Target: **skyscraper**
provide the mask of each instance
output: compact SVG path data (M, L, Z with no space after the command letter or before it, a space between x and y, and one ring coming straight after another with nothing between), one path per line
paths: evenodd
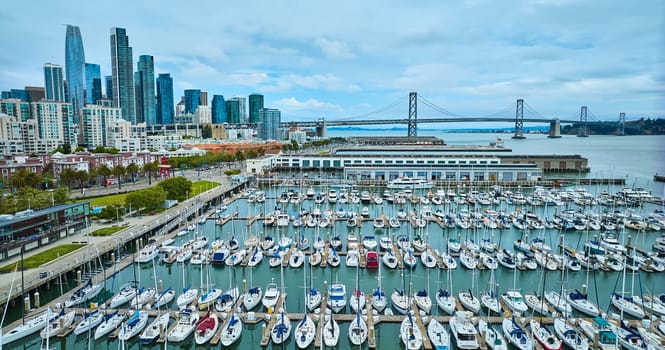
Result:
M63 75L62 66L56 64L46 63L44 66L45 92L45 97L47 100L54 101L65 102L65 97Z
M259 119L259 111L264 108L264 96L260 94L249 94L249 123L258 123Z
M112 76L105 76L105 98L112 101L113 99L113 81Z
M201 91L200 94L199 106L208 106L208 92L206 91Z
M43 87L29 86L25 86L25 90L28 94L29 96L29 100L32 102L38 102L44 99L45 99L45 88Z
M241 122L240 119L240 110L239 101L236 99L230 99L225 101L226 116L226 120L228 123L232 123L236 124Z
M225 101L223 95L213 95L212 102L211 100L212 114L211 118L213 124L221 124L227 122L227 118Z
M185 105L184 112L186 114L188 113L195 114L200 102L201 91L197 89L189 89L184 91L184 101Z
M259 117L257 135L260 139L265 140L277 140L281 139L281 132L280 127L281 117L281 113L279 109L264 108L259 111Z
M174 119L174 104L173 85L173 81L169 73L159 74L156 84L157 84L157 117L156 123L161 125L168 124L172 124Z
M129 45L128 37L126 33L126 29L114 27L111 31L110 39L113 93L113 106L121 108L122 112L122 117L133 124L137 123L136 117L135 92L133 69L133 62L132 49Z
M66 30L65 56L66 79L68 84L69 98L68 102L72 103L73 114L78 115L80 108L83 107L85 101L84 98L85 80L84 73L85 58L82 39L79 26L67 25Z
M137 110L136 109L137 123L144 122L148 125L153 125L157 124L157 116L155 107L155 88L154 65L154 58L150 55L141 55L137 64L137 71L135 74Z
M85 93L85 104L95 104L98 100L102 98L101 83L101 79L100 66L97 64L85 63L85 84L86 88Z

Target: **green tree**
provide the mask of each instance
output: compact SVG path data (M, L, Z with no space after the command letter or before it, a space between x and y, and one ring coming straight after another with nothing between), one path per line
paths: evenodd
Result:
M86 148L82 146L81 147L80 145L76 147L74 152L76 153L81 152L85 152L86 150Z
M66 185L69 189L71 189L73 184L77 179L77 171L71 168L66 168L61 171L59 178L61 183Z
M57 205L66 203L70 201L71 193L69 189L65 187L62 186L57 188L52 192L53 198L53 202Z
M149 185L151 185L152 176L158 171L159 167L159 163L157 161L144 164L143 169L144 172L147 173L148 178L149 182Z
M299 145L297 141L295 140L291 140L291 145L293 150L295 151L299 150Z
M160 182L161 183L157 184L163 188L167 195L167 199L174 199L180 201L186 199L188 191L191 194L192 182L188 180L184 177L173 177Z
M90 179L90 175L87 171L83 170L80 170L75 173L75 178L78 182L79 183L79 187L83 192L83 189L88 183Z
M249 149L246 153L246 158L248 159L252 159L257 158L258 154L254 149Z
M205 139L212 138L212 129L210 124L207 124L203 126L202 131L202 138Z
M126 170L124 166L121 165L123 164L117 164L111 171L113 175L117 178L118 185L118 189L121 189L122 177L126 174Z
M128 164L128 165L126 168L127 173L131 175L132 182L134 183L136 178L136 174L140 171L139 166L132 162L133 163Z
M260 146L257 151L259 156L264 156L265 154L265 148L262 146Z
M147 210L154 210L160 208L166 199L167 195L163 188L158 186L148 188L132 192L128 194L125 200L125 205L136 209L137 211L142 209Z
M237 161L241 161L245 159L245 155L242 151L238 150L235 154L235 158Z
M99 176L103 177L102 178L103 183L106 184L107 179L112 173L111 169L105 164L101 164L95 169L95 173Z
M8 184L16 190L27 186L35 188L35 187L39 186L42 180L40 176L33 172L29 171L25 169L20 169L11 175L11 177Z

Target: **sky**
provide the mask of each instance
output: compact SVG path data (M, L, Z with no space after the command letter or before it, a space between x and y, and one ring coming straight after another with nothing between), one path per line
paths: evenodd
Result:
M418 117L447 117L446 113L465 116L515 116L515 99L522 98L526 102L525 117L579 118L581 105L588 106L590 120L618 120L619 112L625 112L628 120L643 117L665 117L665 0L623 1L528 0L522 1L427 1L359 0L315 1L308 0L184 1L34 1L6 0L0 12L0 78L0 90L44 85L43 64L47 62L64 65L65 23L80 26L87 62L100 64L102 75L110 75L110 27L126 27L134 57L134 70L140 54L154 55L155 72L172 74L176 102L186 89L195 88L228 97L258 93L265 94L265 106L282 110L282 121L295 120L374 118L407 118L409 91L415 91L437 108L418 102Z

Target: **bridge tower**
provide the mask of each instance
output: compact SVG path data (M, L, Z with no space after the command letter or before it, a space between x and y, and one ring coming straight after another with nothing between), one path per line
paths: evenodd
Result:
M317 120L315 129L316 131L316 136L321 138L325 138L327 133L327 124L325 118L321 118Z
M523 99L517 99L516 106L515 128L515 132L513 136L511 137L514 139L523 139L527 138L523 135Z
M417 92L409 92L409 101L408 122L408 137L417 137Z
M587 130L587 106L583 106L581 107L580 120L580 124L578 128L578 132L577 136L580 137L588 137Z
M619 136L623 136L625 135L625 131L624 127L625 125L625 113L623 112L621 112L619 116L618 128L617 135Z
M550 123L548 138L561 138L560 129L560 120L555 118Z

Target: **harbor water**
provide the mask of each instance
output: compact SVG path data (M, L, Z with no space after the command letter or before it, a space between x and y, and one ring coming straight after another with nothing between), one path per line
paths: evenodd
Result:
M266 257L256 268L223 265L199 266L178 263L168 264L158 262L132 265L106 280L104 295L108 297L126 282L137 280L141 286L172 288L179 294L183 287L191 286L196 288L213 283L225 292L231 286L241 287L244 279L248 287L258 286L264 289L272 281L283 286L287 295L286 312L305 313L304 293L310 283L321 292L325 283L340 281L347 285L347 300L355 286L356 270L359 274L359 288L369 294L381 283L388 297L395 287L413 291L427 289L433 300L439 288L452 289L453 294L470 289L476 295L490 287L490 270L469 270L460 265L454 270L427 269L419 261L413 269L389 269L382 265L380 271L346 267L343 256L339 267L313 267L311 273L307 260L301 268L271 268ZM443 228L431 221L425 228L414 228L404 221L399 229L374 229L371 219L364 220L361 228L349 228L344 220L337 221L334 227L314 228L288 226L284 228L266 227L260 219L250 225L242 219L252 215L269 213L277 207L284 209L293 217L303 208L311 212L317 205L323 213L327 208L335 212L340 206L346 211L360 212L367 205L372 219L381 215L396 216L399 209L420 211L421 204L361 204L315 203L311 199L296 204L280 204L275 201L283 191L293 190L303 193L309 188L279 187L265 187L268 199L263 203L248 203L246 198L237 199L224 213L238 212L239 219L230 221L223 226L215 224L214 218L196 227L199 235L205 235L210 242L218 238L227 241L234 237L242 243L246 237L270 235L276 239L283 235L292 237L307 236L311 242L318 233L324 239L339 235L346 246L346 236L351 230L363 236L374 235L377 241L384 236L419 235L428 241L434 249L444 251L449 238L480 240L491 239L501 247L512 250L514 240L540 237L557 252L559 239L562 235L567 246L580 251L585 243L600 231L519 230L513 227L504 230ZM665 147L665 136L594 136L587 138L568 136L558 139L547 139L545 135L527 135L527 140L510 140L508 134L502 134L505 138L505 147L512 149L514 154L580 154L589 159L590 174L568 174L572 177L591 177L626 178L626 187L642 187L661 197L664 184L653 182L653 174L665 174L665 164L662 151ZM522 294L535 292L539 295L545 290L578 289L587 286L590 300L598 305L603 312L618 312L609 306L612 292L622 292L621 272L595 271L581 271L568 273L512 270L499 266L494 272L499 294L514 288L520 290ZM665 293L665 272L641 272L626 275L626 289L634 295ZM600 214L615 209L602 207L579 207L573 203L556 207L515 206L503 202L488 208L508 213L530 211L542 218L551 217L562 210L569 209ZM64 338L52 338L50 346L56 349L118 349L118 342L105 337L97 341L89 340L86 334L77 336L72 333ZM419 135L441 137L449 144L488 144L497 134L444 134L438 131L422 130ZM376 326L376 346L380 349L403 349L398 337L399 324L384 323ZM264 323L243 326L241 339L232 347L239 349L259 349ZM649 250L660 233L626 230L618 231L619 240L630 237L637 246ZM40 349L40 335L36 334L4 347L6 349ZM463 209L474 211L474 206L450 203L437 206L432 204L432 211L457 212ZM351 349L347 335L348 323L340 323L341 334L338 349ZM213 348L209 345L196 346L191 338L182 343L167 345L173 349ZM621 188L605 185L585 187L589 193L616 192ZM136 337L126 344L126 349L161 348L165 345L142 346ZM647 217L657 206L647 204L634 209L636 214ZM175 245L181 245L198 235L192 232L176 239ZM353 136L354 132L331 130L328 136ZM269 348L297 348L292 336L285 346L269 345ZM53 288L41 298L47 300L58 296L60 291ZM357 188L381 196L383 188ZM433 302L432 315L443 314ZM327 192L329 188L315 188L315 192ZM8 319L16 319L20 316L10 312ZM363 130L358 136L376 133ZM479 188L474 190L488 192L491 188ZM353 313L348 304L345 313ZM170 309L173 313L177 308L172 303Z

